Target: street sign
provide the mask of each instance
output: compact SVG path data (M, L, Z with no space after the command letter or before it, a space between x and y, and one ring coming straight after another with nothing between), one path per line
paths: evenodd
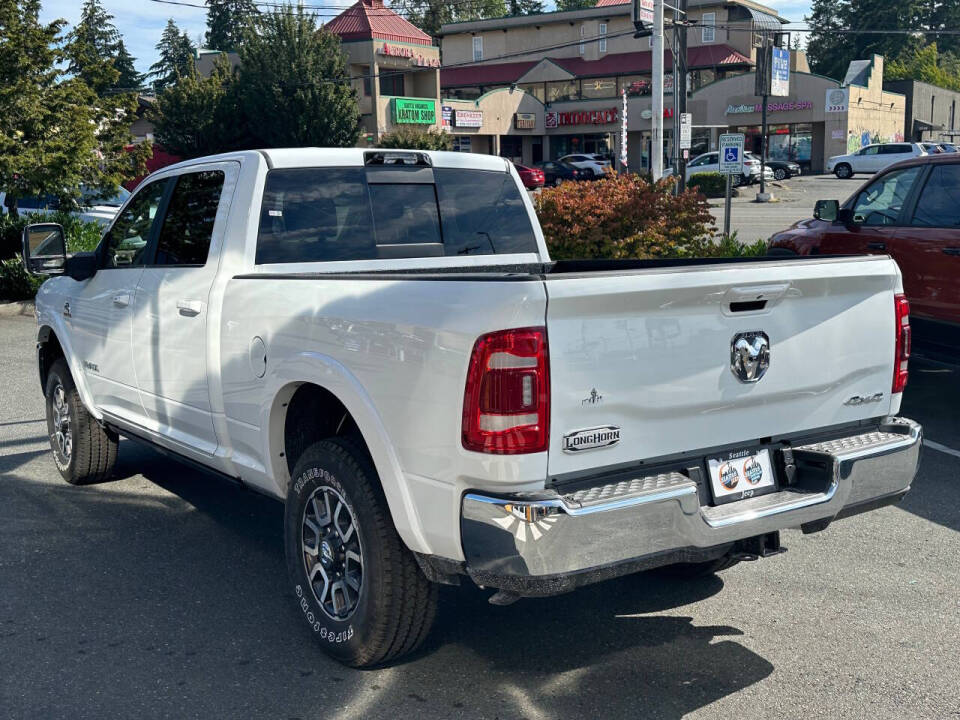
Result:
M719 138L719 172L723 174L735 175L742 174L743 170L742 168L745 136L739 133L732 133L730 134L721 134Z
M783 48L773 47L772 52L771 73L770 94L774 96L789 96L790 59L790 53L788 49Z
M680 116L680 123L679 146L680 149L687 149L691 148L692 142L692 114L688 113L682 113Z
M654 20L654 0L634 0L634 22L646 25L652 25Z

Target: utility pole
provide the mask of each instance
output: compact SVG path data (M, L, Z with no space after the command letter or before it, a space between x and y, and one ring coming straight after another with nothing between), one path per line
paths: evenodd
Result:
M654 16L652 34L652 108L651 131L651 171L653 180L658 181L663 175L663 82L664 78L663 69L664 42L664 0L654 0Z
M680 129L680 100L681 91L680 86L682 81L681 70L681 62L679 56L679 39L680 29L678 8L673 6L672 41L671 45L672 63L672 83L673 87L672 104L673 114L672 121L672 141L671 164L675 177L681 178L674 186L674 194L677 195L682 191L682 177L679 173L680 159L679 139Z
M675 84L674 92L679 101L675 113L677 125L677 132L679 133L680 119L687 111L688 70L687 53L687 18L688 0L679 0L680 18L682 24L678 28L679 43L675 45L676 51L675 64L679 63L680 71L680 83L679 87ZM675 166L680 181L677 186L682 190L685 185L685 172L687 160L683 155L683 150L679 150L678 155L679 161ZM679 146L678 133L675 137L675 144Z

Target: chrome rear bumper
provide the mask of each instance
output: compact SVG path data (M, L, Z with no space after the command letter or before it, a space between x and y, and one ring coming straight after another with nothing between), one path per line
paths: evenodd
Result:
M737 541L787 528L821 529L833 519L896 501L908 491L917 469L922 433L920 425L906 418L888 418L877 430L792 448L794 459L806 479L780 491L726 505L702 507L695 481L676 471L628 479L567 494L548 491L537 495L498 497L469 492L463 498L461 528L467 572L479 583L507 589L522 595L550 594L614 575L671 563L716 557Z

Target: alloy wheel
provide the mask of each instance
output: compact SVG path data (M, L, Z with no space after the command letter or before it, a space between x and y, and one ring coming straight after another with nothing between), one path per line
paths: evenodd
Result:
M73 442L70 408L66 398L66 394L62 384L57 383L52 394L51 406L53 415L53 425L52 434L55 445L65 463L69 463L72 454Z
M341 495L331 487L321 485L313 492L305 505L302 518L301 544L304 565L313 594L321 608L331 619L341 621L348 619L356 611L363 585L363 556L357 525L351 509Z

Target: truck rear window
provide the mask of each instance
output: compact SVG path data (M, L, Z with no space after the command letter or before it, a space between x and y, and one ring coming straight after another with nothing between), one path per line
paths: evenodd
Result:
M302 168L271 170L268 175L263 197L256 257L257 264L520 253L537 253L536 239L522 197L511 175L501 171L433 169L434 183L384 183L382 174L369 184L364 168Z

